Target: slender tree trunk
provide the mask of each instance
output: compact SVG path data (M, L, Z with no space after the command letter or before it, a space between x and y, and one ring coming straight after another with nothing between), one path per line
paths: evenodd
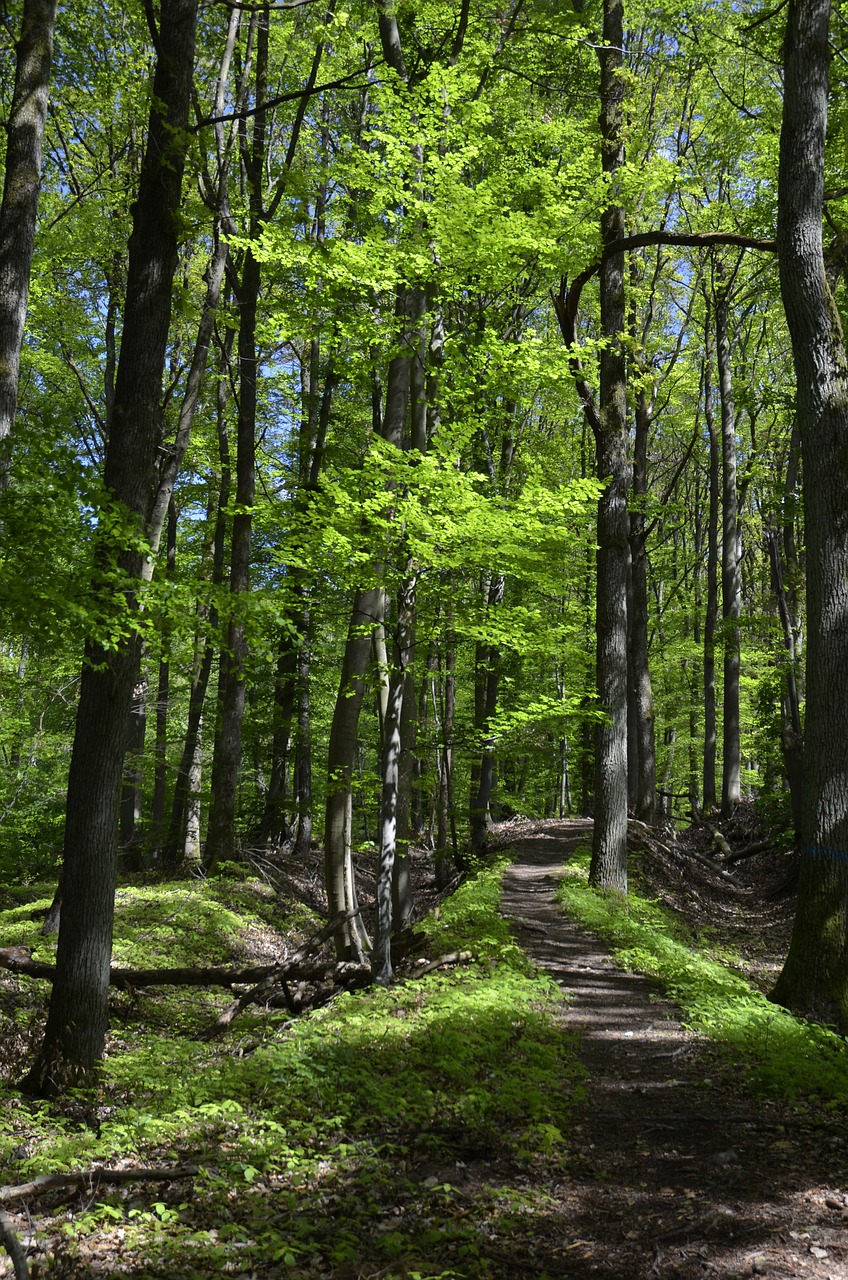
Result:
M495 745L487 727L496 711L500 678L501 656L497 646L478 644L475 680L475 731L481 740L480 753L472 774L470 822L472 854L482 857L486 851L490 818L490 805L495 779ZM488 585L486 604L487 617L497 611L503 603L505 588L504 574L491 574Z
M372 646L372 630L383 619L383 589L374 587L357 592L353 607L329 738L324 836L325 878L329 915L353 909L346 888L346 857L350 855L349 813L358 726ZM353 948L351 922L346 922L334 934L338 959L350 958Z
M830 0L789 0L785 43L785 82L778 193L778 246L782 294L791 338L797 381L797 412L804 463L805 523L808 622L804 816L797 911L788 955L773 996L780 1004L848 1032L848 788L844 774L848 757L848 464L844 447L848 434L848 362L838 311L827 284L822 251L822 214L824 191L824 150L827 122Z
M636 776L635 815L640 820L651 826L655 819L656 795L656 762L653 693L650 670L648 634L649 624L647 564L647 539L644 503L648 488L647 477L648 441L651 415L644 390L637 395L632 489L636 504L629 516L629 535L631 555L631 580L630 609L628 620L630 639L628 651L632 692L631 705L635 714L634 738L636 749Z
M706 344L704 370L704 398L705 420L709 443L709 480L707 546L707 590L703 637L704 741L703 774L703 811L708 815L717 807L716 768L717 744L715 662L715 640L718 623L718 542L720 454L713 412L713 355L712 328L708 311L705 323Z
M622 337L625 325L624 254L615 252L605 257L601 272L601 327L606 339L600 357L600 422L596 440L598 475L608 483L598 503L596 624L597 642L597 691L605 719L598 727L595 774L595 813L590 881L595 887L627 891L627 563L628 559L626 367ZM601 103L602 167L612 180L624 163L623 104L625 95L623 6L620 0L604 0L602 48L598 51L601 67ZM605 210L601 221L602 242L607 245L622 238L625 232L624 209L614 203Z
M6 147L2 204L0 208L0 492L7 487L9 475L9 439L14 429L17 404L20 356L28 307L30 277L41 178L43 133L47 112L57 0L24 0L21 29L16 49L15 85L6 130Z
M722 421L722 604L724 660L723 665L723 765L721 810L723 818L729 818L741 799L740 680L741 659L740 654L741 578L738 508L736 430L728 332L728 299L726 290L720 293L716 303L716 346Z
M114 905L117 824L127 719L139 668L139 638L135 634L110 651L90 642L86 649L69 777L65 833L64 894L54 981L44 1043L25 1084L30 1092L50 1093L87 1078L103 1054ZM123 332L104 476L105 489L112 502L132 515L138 534L144 531L154 498L156 450L160 443L160 398L177 255L177 234L185 153L184 141L193 79L196 0L163 0L160 13L160 51L156 62L148 137L133 214ZM141 581L143 556L137 545L114 548L105 522L99 533L96 586L101 599L111 602L110 579L117 570L125 580L133 603L133 585Z
M166 626L162 633L155 715L156 725L154 784L151 811L151 830L150 845L153 850L160 851L164 833L167 787L167 758L170 687L170 628ZM174 577L176 561L177 529L177 519L176 508L172 497L169 503L167 542L167 574L170 579Z

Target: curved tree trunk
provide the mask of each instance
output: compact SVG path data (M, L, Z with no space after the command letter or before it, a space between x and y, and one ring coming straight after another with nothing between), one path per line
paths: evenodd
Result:
M838 313L825 277L822 247L822 213L824 189L824 150L827 121L830 0L790 0L785 45L785 86L779 174L778 237L781 288L792 344L797 380L797 409L804 463L808 627L804 817L797 911L788 955L774 992L776 1001L848 1033L848 676L848 362Z

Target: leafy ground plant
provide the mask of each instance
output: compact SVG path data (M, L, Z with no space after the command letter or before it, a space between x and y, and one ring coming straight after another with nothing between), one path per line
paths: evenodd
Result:
M658 902L631 891L626 897L598 892L588 886L589 850L581 849L570 859L557 897L573 918L613 944L613 955L622 966L656 978L685 1013L690 1026L707 1034L745 1069L753 1085L771 1096L793 1099L815 1095L834 1108L848 1108L848 1050L843 1039L820 1025L804 1022L778 1007L731 966L725 949L697 943L683 921Z
M268 1277L496 1277L521 1272L513 1251L530 1246L550 1210L545 1197L533 1188L542 1170L554 1175L563 1166L570 1115L582 1081L558 1019L558 994L550 981L533 970L498 912L500 869L489 869L470 879L425 927L433 957L460 945L475 958L464 967L341 998L311 1017L293 1021L273 1012L245 1016L229 1042L202 1043L187 1032L193 1021L187 1013L169 1030L151 1014L152 996L132 1006L120 995L101 1091L53 1107L33 1106L5 1087L10 1122L0 1140L9 1183L56 1169L192 1164L201 1170L191 1181L153 1187L104 1185L36 1223L44 1273L188 1277L258 1273ZM237 955L246 930L267 911L243 884L223 912L215 885L196 880L180 889L195 896L194 919L209 919L219 948L225 941ZM173 913L163 912L164 939L157 939L157 915L147 899L118 915L118 953L130 938L152 956L180 936Z

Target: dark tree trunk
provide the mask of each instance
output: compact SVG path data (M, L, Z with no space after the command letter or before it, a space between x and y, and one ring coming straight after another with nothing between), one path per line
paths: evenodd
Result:
M644 391L640 391L637 398L632 491L637 501L629 516L629 534L631 557L631 586L628 622L630 638L628 654L632 694L630 702L635 716L632 738L636 749L635 774L635 815L640 820L651 826L655 819L656 797L656 762L653 697L649 658L648 630L649 626L647 560L647 537L644 499L647 494L647 454L651 414Z
M724 818L729 818L741 799L740 680L741 661L740 648L741 582L735 408L732 385L728 328L728 295L723 289L716 300L716 347L722 422L722 608L723 630L723 758L721 812Z
M170 692L170 630L166 626L162 633L155 715L156 730L153 798L151 806L151 830L150 847L157 852L161 849L164 829L166 807L168 724ZM176 508L171 495L168 507L167 550L167 576L173 579L176 563L177 525Z
M710 814L717 806L716 769L717 745L715 663L715 640L718 623L718 536L720 455L713 411L713 384L712 380L713 356L712 328L708 311L705 323L706 344L704 370L704 398L705 420L709 443L709 479L707 545L707 589L703 636L704 741L702 806L705 813Z
M7 486L9 472L8 442L15 426L20 358L28 306L30 277L41 177L43 132L46 118L57 0L24 0L21 30L16 49L15 83L9 116L5 127L7 136L2 203L0 207L0 491Z
M248 247L238 297L239 315L238 350L239 388L236 450L236 511L232 524L229 591L231 611L225 648L221 656L221 668L219 721L212 770L212 794L206 842L206 860L213 871L222 861L235 857L238 851L236 825L238 776L242 757L242 742L246 692L247 637L243 606L250 588L250 558L252 531L252 513L255 495L257 382L259 365L256 332L257 311L261 280L261 268Z
M778 242L781 288L791 338L797 379L797 410L804 464L808 626L804 814L797 911L788 955L773 997L794 1011L835 1026L841 1034L848 1033L848 792L844 768L848 755L848 465L845 442L848 437L848 363L838 312L826 280L822 247L822 214L824 190L824 150L827 122L830 0L790 0L785 41L785 82L778 193Z
M470 803L471 850L474 855L480 857L486 852L490 819L490 806L495 780L495 744L487 728L496 711L501 671L501 655L497 647L480 643L477 647L475 679L475 731L481 740L480 752L472 772ZM486 603L487 617L503 605L505 586L504 574L493 574L489 580Z
M85 1079L101 1058L104 1044L115 888L117 819L127 720L139 669L139 637L131 636L111 651L89 642L86 649L69 777L64 848L64 897L57 952L57 968L43 1046L25 1083L30 1092L48 1093ZM178 258L177 234L185 153L184 137L192 87L197 0L163 0L160 15L160 50L155 69L148 137L133 216L123 333L104 476L106 492L117 509L127 514L136 535L145 530L156 487L156 451L161 442L161 385L171 313L172 289ZM142 574L143 556L136 537L130 546L116 546L105 521L98 537L96 587L103 604L115 609L113 574L121 573L131 603Z
M597 887L627 892L627 569L628 560L626 367L622 337L625 327L624 253L613 253L605 258L600 274L601 328L606 340L600 356L600 423L596 435L597 475L608 482L598 504L596 614L598 699L606 718L597 731L594 798L595 812L590 882ZM598 52L601 66L601 105L602 163L604 172L612 178L624 163L623 112L626 82L623 76L623 6L620 0L605 0L602 47ZM622 239L625 229L624 209L612 204L603 213L601 228L604 245Z

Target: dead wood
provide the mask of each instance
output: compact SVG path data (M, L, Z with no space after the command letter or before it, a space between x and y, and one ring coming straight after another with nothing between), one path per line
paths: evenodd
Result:
M38 1176L25 1184L0 1186L0 1204L5 1204L43 1194L55 1190L79 1187L91 1188L101 1183L121 1184L134 1182L173 1181L197 1176L199 1168L193 1165L162 1168L124 1169L96 1168L85 1171L57 1172Z
M310 965L300 964L284 970L276 970L264 980L243 994L218 1016L215 1022L201 1034L200 1039L212 1039L224 1032L238 1015L251 1005L262 1005L287 1008L290 1013L297 1014L304 1012L316 1002L301 997L298 1001L292 994L286 979L304 982L318 982L331 980L339 990L368 985L371 980L371 965L344 961Z
M278 981L311 976L307 965L301 973L305 961L329 939L339 925L358 913L351 911L338 913L289 957L273 965L236 970L222 967L155 969L134 969L112 968L109 977L110 985L123 989L162 985L218 986L229 988L235 985L254 984L273 978ZM26 953L27 947L0 948L0 968L16 973L51 981L55 979L56 969L54 965L32 960Z
M409 976L416 978L420 977L434 970L451 965L467 962L473 960L473 953L469 951L456 951L444 955L437 959L432 961L412 972Z
M724 860L726 865L731 865L765 851L774 848L774 842L770 839L767 839L758 841L738 850L732 852Z
M29 1271L24 1251L10 1219L6 1213L0 1210L0 1241L5 1249L12 1263L15 1280L29 1280Z

